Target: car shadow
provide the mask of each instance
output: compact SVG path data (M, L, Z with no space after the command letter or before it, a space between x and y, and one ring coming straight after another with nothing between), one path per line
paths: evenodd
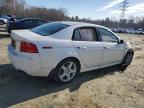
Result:
M80 73L80 75L71 82L66 84L59 84L54 81L47 78L36 77L32 77L25 74L21 72L16 71L11 64L2 64L4 65L0 65L0 107L7 107L18 104L19 103L32 99L42 96L61 91L68 88L70 91L71 92L77 90L82 84L86 82L97 78L101 78L105 76L106 75L111 75L115 73L116 72L122 72L125 70L121 70L118 65L107 68L90 71L86 72Z

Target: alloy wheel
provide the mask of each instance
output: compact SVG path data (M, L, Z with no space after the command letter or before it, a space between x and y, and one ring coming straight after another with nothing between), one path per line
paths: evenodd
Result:
M66 82L70 81L71 80L75 77L77 70L77 66L73 61L69 61L65 63L61 66L61 67L59 71L59 77L61 81Z

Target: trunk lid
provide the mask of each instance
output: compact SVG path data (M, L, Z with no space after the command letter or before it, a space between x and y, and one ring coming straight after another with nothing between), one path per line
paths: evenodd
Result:
M40 41L46 39L44 38L48 38L49 37L44 37L32 32L29 30L13 30L11 34L11 38L18 40L24 40L33 41L31 42L36 41Z
M32 32L29 30L14 30L13 32L12 30L11 36L11 40L12 46L15 50L16 52L20 52L20 45L22 41L30 42L37 45L37 43L38 41L47 40L45 39L49 37L43 37L37 34Z

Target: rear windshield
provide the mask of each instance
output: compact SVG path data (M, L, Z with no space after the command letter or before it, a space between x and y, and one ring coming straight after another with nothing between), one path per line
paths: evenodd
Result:
M30 30L33 32L39 34L43 36L48 36L53 34L69 26L69 25L58 23L49 23L42 25L34 28Z

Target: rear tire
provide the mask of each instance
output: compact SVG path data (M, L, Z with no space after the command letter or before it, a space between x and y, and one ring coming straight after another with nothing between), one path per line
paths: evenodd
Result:
M67 83L74 79L78 74L80 69L80 66L78 62L74 59L67 59L65 60L64 60L58 64L57 68L56 66L54 78L58 83Z

